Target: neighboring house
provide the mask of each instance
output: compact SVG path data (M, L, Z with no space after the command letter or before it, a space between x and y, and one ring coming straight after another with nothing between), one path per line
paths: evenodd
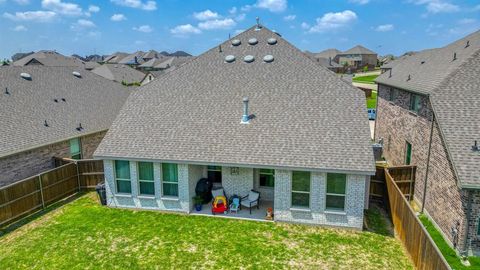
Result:
M147 73L144 78L140 83L142 86L147 84L151 82L156 78L156 74L152 72L147 72Z
M312 59L314 61L320 65L336 73L340 72L343 70L343 66L333 61L332 58L326 58L316 57Z
M38 52L28 55L14 62L13 61L13 66L30 66L37 65L55 67L82 67L83 69L85 63L81 60L75 57L68 57L54 51L43 50Z
M145 54L145 52L139 51L135 52L135 53L128 55L119 61L118 64L128 65L133 66L137 66L144 63L145 62L143 58L143 57Z
M0 110L2 117L2 127L0 131L0 187L52 168L53 164L52 157L85 158L90 158L119 111L131 91L115 83L104 79L80 68L65 67L27 66L25 67L9 67L0 69Z
M261 26L255 26L221 44L221 52L216 46L173 71L163 73L161 80L156 80L134 92L122 109L111 128L93 156L104 161L108 206L175 211L187 213L192 212L195 187L199 179L206 177L213 181L215 186L222 186L229 197L235 194L245 197L252 188L260 193L260 205L270 205L273 209L275 221L319 224L362 229L364 213L368 200L369 179L375 172L364 94L326 69L318 65L274 32ZM265 211L259 214L264 219Z
M377 78L378 89L377 117L375 135L377 141L382 139L384 143L384 156L391 165L411 164L417 166L414 199L419 206L424 206L425 213L428 214L449 242L464 255L471 252L480 255L480 153L474 145L480 141L480 75L480 30L442 48L423 51L407 57Z
M171 56L173 57L168 57L163 61L155 66L154 67L155 70L163 70L171 68L176 68L190 61L196 57L188 56Z
M168 57L161 55L159 55L159 58L153 58L138 66L137 69L142 70L148 71L159 70L155 67L159 65L167 59L168 59Z
M377 53L374 52L360 45L358 45L344 52L337 54L338 59L338 63L343 66L345 66L356 69L362 68L366 66L369 68L374 68L377 64Z
M334 48L330 48L332 49L327 49L318 53L314 54L315 58L321 58L328 59L332 59L333 62L338 63L338 55L341 54L341 51Z
M90 71L97 67L101 66L100 65L98 62L90 61L86 62L85 63L85 69Z
M146 74L131 67L127 65L117 64L104 64L100 66L95 68L91 72L103 77L109 80L121 83L126 85L139 84L146 78Z
M105 63L114 64L118 64L121 60L129 55L128 53L118 52L115 53L109 56L105 57L104 61Z
M146 62L153 59L165 57L163 55L154 50L150 50L149 52L145 53L142 57L144 61L145 62Z

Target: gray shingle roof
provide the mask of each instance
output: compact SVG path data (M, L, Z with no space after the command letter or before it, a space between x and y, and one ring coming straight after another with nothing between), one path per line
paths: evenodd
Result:
M31 54L14 62L13 61L13 66L24 66L32 64L37 64L46 66L61 67L84 67L84 62L77 58L73 57L68 57L54 51L41 51Z
M329 59L331 57L333 59L339 54L341 54L341 51L334 48L330 49L327 49L318 53L314 54L315 57L320 58L324 58Z
M135 69L127 65L117 64L104 64L100 66L95 68L91 72L110 80L118 82L123 82L130 83L141 82L145 78L146 74Z
M111 64L119 63L121 60L129 55L128 53L121 52L117 52L105 58L104 62L107 63L113 63Z
M172 57L168 57L161 62L161 63L156 65L155 68L161 69L165 69L173 67L177 67L182 65L187 62L193 59L194 59L194 57L188 56L183 56L181 57L176 56Z
M150 50L149 52L145 53L142 57L143 59L148 61L149 60L155 58L159 58L164 55L162 55L158 52L154 50Z
M339 53L340 55L357 54L377 54L377 53L370 50L360 45L358 45L344 52Z
M158 65L159 65L167 59L168 58L162 55L159 55L159 58L153 58L140 65L139 64L139 68L153 68Z
M303 53L283 39L266 28L257 31L252 28L234 37L242 41L240 46L231 46L231 39L221 44L222 52L216 47L136 91L128 100L94 155L98 158L132 158L205 164L226 164L244 166L260 166L333 171L343 171L372 174L375 170L364 94L326 69L316 64ZM250 98L250 113L256 116L249 124L241 124L243 96ZM247 55L255 56L255 62L245 63L242 59ZM225 63L226 55L234 55L237 59L232 63ZM273 55L274 61L266 64L262 59L267 55ZM275 38L279 41L274 45L267 45L268 38ZM247 41L255 37L259 44L249 45Z
M119 64L123 64L136 65L144 63L143 55L145 55L145 52L139 51L138 50L137 52L130 54L125 57L118 62Z
M480 114L480 30L442 48L426 50L413 55L406 58L392 68L392 77L386 72L377 78L377 82L420 93L429 95L435 115L440 127L451 160L461 187L471 187L480 188L480 153L471 151L471 147L476 139L480 142L480 123L478 118ZM405 81L408 75L412 76L410 81ZM453 60L455 52L457 58Z
M2 116L2 127L0 131L0 157L75 137L108 129L131 91L127 88L82 69L67 67L25 66L27 67L10 67L0 68L0 112ZM30 74L33 80L25 80L19 76L24 72ZM81 73L82 77L78 78L73 75L73 70ZM84 129L80 131L76 130L80 122ZM46 119L49 127L43 126ZM9 94L4 93L6 87Z

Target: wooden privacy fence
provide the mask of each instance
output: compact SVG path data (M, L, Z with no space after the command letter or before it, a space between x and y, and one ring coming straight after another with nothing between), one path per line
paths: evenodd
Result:
M411 256L416 268L422 270L436 270L451 269L439 250L411 207L409 201L406 199L405 194L411 198L413 194L412 188L410 187L411 183L404 180L399 180L400 184L410 188L405 191L400 189L396 183L397 179L392 176L391 171L395 176L400 175L407 179L413 180L412 168L404 166L402 167L385 168L385 173L386 183L388 192L390 209L396 235L402 242Z
M57 201L73 194L83 189L87 189L94 188L96 184L103 181L103 165L102 161L96 160L79 160L55 159L55 164L56 168L22 180L4 187L0 188L0 227L6 224L39 210L44 209L49 205Z

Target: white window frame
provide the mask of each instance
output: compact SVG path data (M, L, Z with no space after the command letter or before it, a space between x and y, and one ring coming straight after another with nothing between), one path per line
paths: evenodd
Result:
M309 191L295 191L293 188L293 172L295 171L291 171L290 176L291 174L291 190L290 194L291 200L290 202L291 208L296 209L294 208L300 209L304 208L305 209L310 209L311 207L311 197L312 179L312 172L307 172L310 174L309 185ZM308 194L309 196L309 202L308 206L293 205L293 193L297 193Z
M129 193L125 192L119 192L118 190L118 186L117 181L127 181L130 183L130 187L132 182L131 179L131 172L130 168L129 169L130 174L130 178L128 179L121 178L117 178L116 165L117 164L115 164L117 160L114 160L113 163L113 168L115 188L115 193L118 194L127 194L131 195L132 192ZM128 164L129 162L129 167L130 167L130 163L131 162L127 160ZM119 160L122 161L126 161L124 160Z
M162 163L160 164L161 170L161 183L162 197L178 198L180 194L179 185L179 167L177 163ZM175 164L177 167L177 182L165 181L163 173L163 164ZM177 196L171 195L166 195L164 194L164 190L165 190L163 186L164 182L166 184L176 184L177 186Z
M152 165L153 178L152 180L148 180L140 179L140 170L139 163L141 163L142 161L138 162L137 162L136 166L137 168L137 172L138 188L138 192L137 192L139 196L149 196L154 197L156 194L155 184L154 167L155 166L153 162L143 162L144 163L151 163ZM141 182L152 183L154 184L154 193L152 194L143 194L141 193L140 184Z

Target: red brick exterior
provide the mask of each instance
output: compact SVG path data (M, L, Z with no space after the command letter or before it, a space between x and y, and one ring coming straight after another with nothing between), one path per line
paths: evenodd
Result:
M6 157L0 158L0 187L14 182L53 168L53 157L70 157L70 147L69 140L18 153ZM82 156L84 159L92 158L93 153L107 132L99 132L97 133L80 137Z
M421 107L418 113L410 111L410 99L412 94L406 91L379 84L375 136L375 140L384 139L384 156L391 165L405 165L406 142L408 141L412 146L411 164L417 166L414 199L421 205L423 198L426 169L429 143L432 126L433 113L428 96L421 96ZM465 251L466 218L468 194L466 190L461 190L458 186L453 167L448 157L447 151L438 125L435 121L433 128L432 143L427 184L427 193L425 205L426 212L435 222L449 241L460 251ZM480 241L476 234L480 212L480 192L473 192L472 214L469 224L469 236L467 240L467 249L470 244L474 251L480 252ZM458 236L454 237L453 229L458 230ZM392 90L395 94L391 95Z

